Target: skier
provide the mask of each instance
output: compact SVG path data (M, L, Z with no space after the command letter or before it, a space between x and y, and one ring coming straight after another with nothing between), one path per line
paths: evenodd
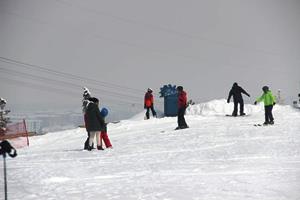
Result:
M100 113L99 107L99 101L97 98L93 97L92 97L88 99L90 101L87 107L86 114L86 129L88 133L89 131L89 142L88 151L91 151L95 136L96 134L97 144L97 149L99 150L101 149L100 140L100 133L105 130L105 123L103 118Z
M273 95L271 91L270 91L268 86L265 86L262 88L263 92L262 96L258 98L257 99L254 103L256 106L257 102L259 102L264 101L265 113L265 123L264 121L263 125L267 125L269 124L273 125L274 124L274 120L272 112L273 107L276 103L275 97Z
M178 121L178 127L174 130L189 128L185 120L184 116L187 106L187 95L185 91L184 91L182 86L178 86L177 88L178 96L178 118L177 123Z
M150 109L151 109L153 117L156 117L156 113L154 109L154 99L152 94L153 90L150 88L148 88L144 98L144 108L147 109L146 114L146 119L149 119L150 118L150 114L149 113Z
M108 136L107 131L107 123L104 123L104 129L105 130L101 131L100 138L100 145L99 149L102 150L104 150L102 146L102 138L104 142L104 143L107 149L108 148L112 148L112 145ZM100 113L104 120L105 120L105 118L108 114L108 110L106 108L102 108L100 112Z
M234 105L234 109L232 115L236 117L237 116L238 108L238 104L240 104L240 114L241 116L245 115L244 110L244 103L242 95L242 93L250 97L250 95L241 87L235 82L232 87L229 93L228 100L227 98L227 103L229 103L232 95L233 97Z

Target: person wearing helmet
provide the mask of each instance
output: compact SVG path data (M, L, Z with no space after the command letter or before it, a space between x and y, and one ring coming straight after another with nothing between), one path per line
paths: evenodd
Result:
M154 91L150 88L148 88L144 98L144 107L147 111L146 112L146 119L149 119L150 117L150 108L153 116L154 117L156 117L156 111L154 109L154 98L152 92Z
M264 121L263 125L267 125L269 124L273 125L274 124L274 120L272 112L273 107L276 103L275 97L273 95L271 91L270 91L268 86L265 86L262 88L263 92L262 96L258 98L257 99L254 103L256 106L257 102L259 102L263 101L264 102L265 112L265 123Z
M175 130L188 128L188 126L185 120L184 116L187 106L187 95L185 91L184 91L182 86L178 86L177 88L178 96L178 119L177 121L178 125L176 129Z
M240 104L240 114L241 116L245 115L244 110L244 103L242 95L242 93L250 97L250 95L241 87L235 82L232 87L229 93L228 100L227 98L227 103L229 103L232 95L233 97L234 105L234 109L232 115L236 117L237 116L238 108L238 104Z
M102 146L102 140L103 140L106 147L107 148L112 148L112 145L108 136L107 131L107 123L105 123L104 125L104 129L105 130L101 131L100 138L100 140L98 148L100 150L104 150ZM108 109L106 108L102 108L100 112L100 113L104 120L105 120L105 118L108 114Z

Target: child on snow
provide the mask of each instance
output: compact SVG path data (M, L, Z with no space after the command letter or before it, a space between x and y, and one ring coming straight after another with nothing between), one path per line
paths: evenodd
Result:
M104 129L102 132L101 130L100 139L99 145L100 144L99 148L100 150L104 150L102 146L102 138L107 149L108 148L112 148L112 145L108 136L107 131L107 123L105 123L104 125ZM104 120L105 120L105 118L108 114L108 110L106 108L102 108L100 112L100 113Z
M254 103L256 106L257 102L259 102L264 101L265 111L265 123L264 121L263 125L267 125L269 124L273 125L274 124L274 120L272 112L273 106L274 106L276 102L275 103L275 98L270 90L268 86L264 86L262 89L264 93L263 94L262 96L257 99Z

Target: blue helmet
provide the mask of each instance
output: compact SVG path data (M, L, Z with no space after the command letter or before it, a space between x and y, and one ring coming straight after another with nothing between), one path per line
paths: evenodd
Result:
M102 108L100 112L100 113L102 117L106 117L108 114L108 109L106 108Z

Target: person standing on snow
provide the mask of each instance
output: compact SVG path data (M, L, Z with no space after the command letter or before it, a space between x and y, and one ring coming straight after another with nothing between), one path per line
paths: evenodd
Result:
M180 129L184 129L189 127L188 126L186 122L184 117L187 106L187 95L185 91L184 91L182 86L178 86L177 88L178 96L178 118L177 123L178 121L178 128L177 126L176 130Z
M156 113L154 109L154 98L152 92L154 91L150 88L148 88L144 98L144 108L147 109L146 114L146 119L149 119L150 117L150 109L151 109L153 117L156 117Z
M88 104L86 112L86 122L87 126L86 127L87 132L89 132L89 144L88 151L91 151L95 136L96 136L97 142L97 149L99 150L101 149L100 138L100 133L105 130L105 123L103 118L101 115L99 108L99 101L97 98L93 97L92 97L90 98L89 99L90 103Z
M245 115L244 110L244 103L242 95L242 93L250 97L250 95L241 87L235 82L232 87L229 93L228 100L227 98L227 103L229 103L232 95L233 97L234 105L234 109L232 115L236 117L237 116L238 108L238 104L240 104L240 114L241 116Z
M262 96L258 98L257 99L254 103L256 106L257 102L259 102L264 101L265 113L265 123L264 121L263 125L267 125L269 124L273 125L274 124L274 120L272 112L273 107L276 103L275 97L273 95L271 91L270 91L268 86L265 86L262 88L263 92Z
M107 123L104 123L104 129L105 130L101 131L100 138L100 147L97 149L102 150L104 150L102 146L102 138L104 142L104 143L107 149L108 148L112 148L112 145L108 136L107 131ZM102 108L100 112L100 113L104 120L105 122L105 118L108 114L108 110L106 108Z
M86 112L89 102L90 104L89 98L91 98L91 94L88 88L84 87L83 89L84 89L83 95L82 106L82 111L84 115L84 122L86 128L87 126L87 121ZM87 150L89 146L89 133L87 130L87 138L84 144L84 149ZM93 148L93 145L92 146Z

